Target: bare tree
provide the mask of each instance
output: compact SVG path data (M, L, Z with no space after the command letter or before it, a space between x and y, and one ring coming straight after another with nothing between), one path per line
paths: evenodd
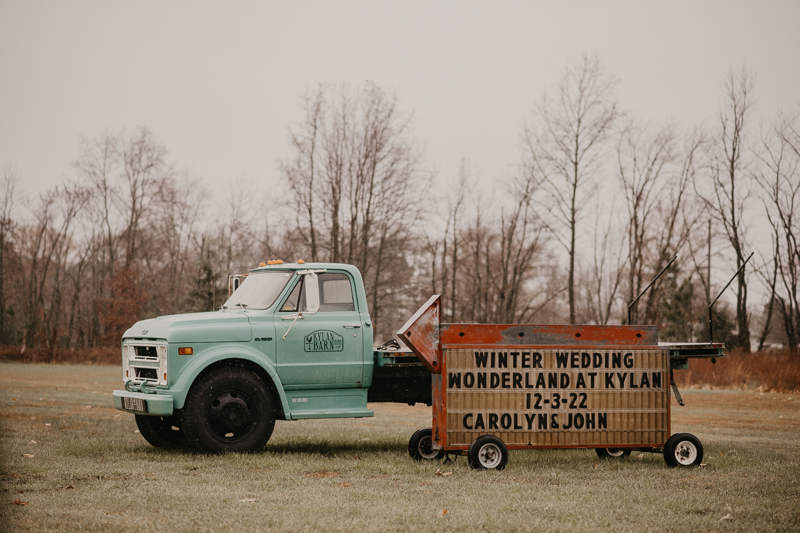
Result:
M774 128L762 138L760 159L763 170L756 173L756 178L763 192L762 198L767 218L772 228L774 237L773 262L774 273L771 280L767 277L767 285L771 289L770 314L773 301L777 301L782 316L790 350L796 352L800 334L800 248L797 241L800 234L800 137L797 130L797 123L800 118L800 112L790 116L780 115ZM781 291L776 290L778 276L781 282Z
M15 225L13 217L15 204L17 199L16 189L17 185L17 179L16 170L6 166L0 179L0 342L6 338L7 327L6 318L8 309L6 293L8 250L11 245L11 235Z
M695 158L704 140L697 132L688 136L682 151L678 146L678 138L673 126L667 126L651 132L649 127L630 121L620 135L617 151L619 181L625 197L628 216L627 228L628 258L628 302L632 302L645 286L668 262L689 238L691 230L697 219L697 212L686 210L687 190L695 171ZM657 285L647 296L644 318L645 323L656 323L660 296ZM639 323L637 309L633 308L632 321Z
M596 216L593 235L593 255L590 275L586 277L585 290L589 319L597 324L608 324L618 300L625 273L625 231L616 231L614 214L617 212L613 200L608 209L602 210L599 205L595 210ZM621 239L614 239L619 234L623 235ZM598 204L602 201L598 195L597 200ZM606 222L601 218L606 215Z
M597 185L603 164L604 154L603 148L615 122L620 115L616 102L616 79L607 74L599 57L585 55L580 62L567 68L556 86L556 97L551 101L545 94L537 110L534 124L524 129L523 138L527 150L528 164L543 176L543 187L547 194L541 205L549 216L547 222L553 234L568 253L568 285L569 319L571 324L576 323L576 244L579 222L592 192Z
M122 133L117 154L121 162L121 185L116 195L117 206L127 219L123 233L125 246L124 263L125 268L133 266L140 239L139 232L143 217L148 214L150 205L163 181L172 176L172 170L166 160L166 147L157 141L148 128L142 126L132 135L128 136Z
M717 130L711 143L709 169L707 176L708 186L698 187L699 193L708 211L721 227L736 259L736 269L740 268L745 261L746 229L743 220L746 202L750 195L747 185L746 163L744 159L746 127L753 102L754 75L744 68L738 73L730 72L724 82L725 104L718 115ZM743 268L737 276L736 317L738 331L737 345L746 352L750 351L749 317L747 311L747 282L746 273Z
M61 309L62 299L62 278L69 252L71 237L71 225L84 206L88 198L87 191L78 186L68 185L62 188L53 188L40 195L33 209L34 221L23 230L23 241L25 245L22 250L26 267L22 274L25 291L25 298L22 305L25 316L25 330L23 334L24 346L32 346L39 344L52 348L58 333L58 324L62 317Z
M315 211L315 200L318 184L315 179L319 163L317 159L319 152L318 146L320 130L323 125L326 90L321 84L314 92L305 92L302 107L306 112L304 121L290 131L290 145L294 153L292 159L285 160L280 163L280 171L288 180L295 205L296 228L309 247L311 260L316 262L320 259L317 241L318 231L315 226L318 215Z
M411 117L400 112L397 100L371 82L356 90L343 86L336 90L322 86L305 98L302 105L306 119L289 132L293 156L280 162L280 168L293 196L298 233L309 248L312 258L356 264L364 275L374 322L380 323L384 314L392 307L397 295L395 290L386 291L387 286L402 289L392 269L396 267L403 271L397 252L406 250L412 241L411 227L423 210L428 175L422 168L422 154L410 137Z

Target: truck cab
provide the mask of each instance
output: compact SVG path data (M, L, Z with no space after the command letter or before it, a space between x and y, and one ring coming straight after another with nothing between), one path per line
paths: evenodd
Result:
M374 416L366 401L430 402L430 373L412 354L387 350L373 350L373 332L361 274L353 265L272 261L249 272L219 311L166 316L137 322L122 338L122 369L125 389L112 392L116 408L135 414L140 433L155 446L175 446L187 443L203 452L250 451L261 449L271 436L276 419L291 420L321 418ZM370 392L374 380L379 385ZM403 388L391 386L403 382Z

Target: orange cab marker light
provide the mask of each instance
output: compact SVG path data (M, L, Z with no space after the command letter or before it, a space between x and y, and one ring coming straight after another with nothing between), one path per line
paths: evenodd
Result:
M259 265L259 267L262 267L267 266L266 263L262 262L260 262Z
M276 259L275 264L283 264L285 263L281 260L277 260Z
M298 259L297 262L299 264L305 264L304 260L300 259Z
M178 350L178 354L181 355L192 355L193 353L193 348L189 347L180 347Z
M164 381L167 381L167 374L165 371L164 376Z

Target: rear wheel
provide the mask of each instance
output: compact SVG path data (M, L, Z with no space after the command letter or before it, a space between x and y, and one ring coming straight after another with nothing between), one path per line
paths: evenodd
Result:
M701 465L703 457L703 447L699 440L694 435L686 433L672 435L667 441L664 447L663 453L666 464L670 467L685 467Z
M607 458L611 459L620 458L626 458L632 454L630 450L614 448L596 448L595 450L598 457L601 458Z
M184 446L188 443L181 428L180 418L177 416L155 416L135 415L136 423L140 433L144 437L147 442L156 447L163 448L174 448Z
M275 425L275 410L272 397L266 384L254 373L240 367L226 367L217 369L204 376L194 385L187 398L183 413L183 426L188 442L198 450L204 452L217 453L226 451L237 452L251 452L260 451L270 438Z
M432 428L425 428L417 431L413 434L409 441L408 447L409 455L414 459L418 461L439 459L444 456L444 451L437 451L432 448Z
M508 451L506 446L501 439L491 435L486 435L476 438L470 445L467 453L469 466L474 469L490 469L503 470L508 462Z

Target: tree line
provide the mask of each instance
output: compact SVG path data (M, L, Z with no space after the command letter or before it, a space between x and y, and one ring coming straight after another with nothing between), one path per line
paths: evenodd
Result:
M116 130L82 140L68 180L31 198L23 190L24 177L8 166L0 178L0 344L44 352L118 345L122 333L138 319L166 314L217 310L227 298L228 274L241 273L268 259L345 262L358 266L364 277L377 341L386 340L431 293L442 294L444 322L627 324L627 306L667 264L666 273L631 310L631 323L660 325L662 340L691 341L708 340L708 306L753 250L756 256L733 280L734 306L724 300L714 308L714 339L745 351L777 342L795 350L800 340L800 254L797 243L800 206L798 111L781 112L759 125L753 120L755 76L748 70L731 71L724 80L719 109L711 121L686 129L673 124L653 124L624 110L617 98L618 81L596 56L588 55L563 70L562 74L522 118L519 159L508 174L488 182L465 160L448 177L431 170L413 132L413 117L394 96L372 82L358 87L321 85L307 91L301 101L302 119L289 127L285 156L277 163L281 185L265 195L254 194L252 184L234 182L221 197L213 197L199 179L170 160L167 148L148 127ZM747 300L752 288L765 298Z

